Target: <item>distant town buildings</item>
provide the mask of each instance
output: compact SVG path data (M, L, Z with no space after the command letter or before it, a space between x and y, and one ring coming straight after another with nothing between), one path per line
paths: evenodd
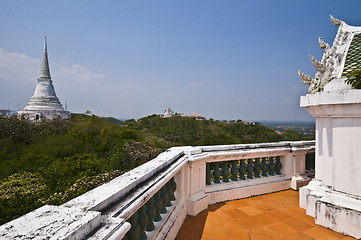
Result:
M18 114L16 113L18 112L11 111L13 110L5 109L0 109L0 116L6 117L10 117Z
M34 94L29 101L27 105L23 111L18 111L18 118L28 120L35 122L40 121L47 119L52 119L60 117L62 119L66 119L70 118L70 112L63 109L62 105L56 95L54 87L52 83L48 61L47 48L47 42L45 36L44 45L44 49L42 65L40 75L35 89Z
M194 119L198 120L202 120L206 119L205 116L203 116L199 114L189 114L188 116Z

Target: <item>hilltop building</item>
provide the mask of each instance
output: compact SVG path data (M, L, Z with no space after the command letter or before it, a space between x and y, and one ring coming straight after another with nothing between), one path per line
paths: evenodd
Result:
M163 117L165 118L169 118L174 116L175 114L173 110L172 111L170 107L164 111L164 113Z
M29 101L27 105L23 111L18 111L18 118L24 119L35 122L44 120L45 119L52 119L60 117L62 119L66 119L70 118L70 112L65 110L56 95L54 87L51 79L49 66L48 62L47 45L46 37L45 36L44 44L44 48L43 59L40 74L38 78L38 82L35 89L34 94Z

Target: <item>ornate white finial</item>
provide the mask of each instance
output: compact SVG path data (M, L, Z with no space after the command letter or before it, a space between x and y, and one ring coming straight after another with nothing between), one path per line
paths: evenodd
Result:
M309 55L309 57L312 63L316 69L317 71L322 73L325 72L326 67L325 66L325 65L315 59L313 56Z
M329 15L330 17L331 22L335 25L333 26L337 26L341 24L343 22L340 20L335 18L331 15Z
M48 37L44 36L44 51L47 51L47 38Z
M330 45L327 43L323 41L321 37L318 37L318 39L319 45L321 49L328 48L326 49L330 48Z

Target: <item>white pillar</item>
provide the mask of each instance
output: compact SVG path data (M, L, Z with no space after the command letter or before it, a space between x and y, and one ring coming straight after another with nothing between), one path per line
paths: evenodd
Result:
M200 160L196 161L190 161L188 164L190 168L189 183L189 197L187 201L187 214L194 216L204 210L208 208L208 198L205 193L206 179L206 164L205 160Z
M305 161L306 155L308 152L308 150L300 150L294 149L292 152L292 164L293 168L292 169L293 171L291 181L291 187L292 189L297 190L301 187L307 185L310 180L305 174Z

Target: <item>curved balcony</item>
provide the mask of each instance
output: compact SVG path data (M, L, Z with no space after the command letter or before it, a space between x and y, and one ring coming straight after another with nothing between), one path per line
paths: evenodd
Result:
M19 218L0 226L0 233L1 239L22 239L26 237L37 239L55 238L68 239L175 239L187 215L194 216L207 209L209 205L217 203L291 189L296 190L309 182L312 175L312 155L315 149L315 141L302 141L300 142L289 142L191 147L175 147L164 152L154 159L122 175L106 184L92 190L60 206L44 206Z

